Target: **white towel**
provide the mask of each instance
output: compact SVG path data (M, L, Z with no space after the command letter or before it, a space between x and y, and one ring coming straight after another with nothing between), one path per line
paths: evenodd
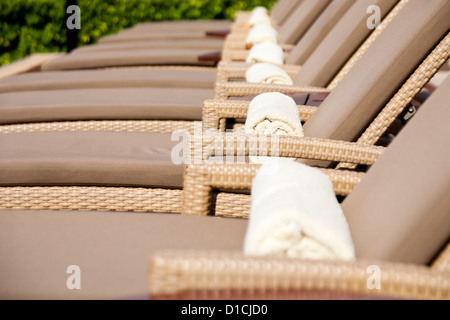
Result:
M267 135L271 134L297 136L303 137L304 135L298 108L294 100L290 97L280 93L275 92L271 93L266 93L258 95L250 102L245 125L245 134L256 134Z
M265 7L256 7L256 8L252 10L252 12L248 21L248 24L252 26L259 25L271 25L271 20L267 10Z
M276 44L268 42L261 42L263 43L255 44L251 49L247 57L246 62L251 64L256 63L261 63L265 62L277 65L284 65L284 52L282 48Z
M342 210L336 198L332 184L328 177L318 170L299 163L281 159L272 159L259 170L253 183L251 212L244 245L244 253L248 255L262 255L285 256L295 258L327 260L355 260L355 251L351 236L349 227Z
M273 93L266 93L259 95L252 100L250 104L244 128L246 134L273 135L298 136L303 138L304 134L298 109L294 100L290 96L275 92ZM269 158L263 155L258 156L249 156L250 163L264 164ZM295 158L289 158L289 160L295 160Z
M263 42L278 43L278 34L277 30L276 30L270 26L266 25L258 25L251 28L247 36L246 41L247 48L251 48L251 46Z
M253 65L247 70L246 75L246 81L250 83L261 83L272 84L293 85L293 81L287 72L278 66L268 63L258 63Z

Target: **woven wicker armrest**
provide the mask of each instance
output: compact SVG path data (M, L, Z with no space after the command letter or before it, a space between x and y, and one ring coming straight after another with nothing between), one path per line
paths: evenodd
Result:
M383 152L384 148L330 140L277 136L274 142L266 136L250 136L246 135L217 133L209 136L204 135L202 141L204 159L208 159L206 155L217 156L221 155L234 156L252 156L261 155L320 160L337 161L370 165L374 163ZM183 213L193 215L208 215L210 210L213 189L226 190L234 190L238 191L250 189L254 177L260 166L247 164L203 164L189 166L185 169L184 184L184 190ZM322 170L330 177L335 187L335 192L339 195L348 195L364 175L356 172L331 170ZM248 217L248 210L239 205L232 217Z
M226 128L226 119L246 119L250 102L248 101L215 100L206 100L204 103L202 116L203 128L204 131L211 130L225 132ZM317 111L317 107L304 106L298 105L300 118L304 123Z
M149 275L149 288L152 299L296 299L450 299L450 274L426 266L375 261L337 262L313 261L271 257L249 257L237 252L233 253L215 252L170 252L166 251L155 254L150 262ZM374 266L379 268L381 288L375 288L368 283Z
M192 121L151 120L135 120L131 121L127 120L119 120L117 121L66 121L54 122L32 123L24 124L0 125L0 134L27 132L33 132L70 131L74 132L81 131L106 131L129 132L167 133L180 132L188 132L194 134L195 123Z
M246 49L240 50L229 50L225 48L222 51L222 61L246 61L249 52L250 51ZM285 60L287 60L289 56L291 48L289 45L288 47L284 48L282 48L286 51L284 52Z
M237 62L223 61L218 64L217 81L227 82L231 79L246 79L246 73L251 64L243 62ZM302 66L292 65L283 65L282 68L288 73L291 78L294 78Z
M249 44L246 43L246 36L240 36L230 35L226 40L223 47L224 50L237 50L235 51L244 50L250 50L253 45ZM294 45L290 44L277 44L286 52L291 52L295 47Z
M253 180L261 165L246 164L244 165L214 164L208 165L192 165L185 168L183 206L182 213L188 215L208 215L211 211L212 190L230 190L235 191L250 190L252 185ZM329 177L333 184L337 195L345 196L349 194L363 178L364 174L350 171L341 171L329 169L319 169ZM222 210L216 209L216 216L239 218L248 218L248 209L250 202L250 196L244 195L239 199L235 194L231 199L233 199L233 214L226 213L229 209ZM222 206L220 203L224 201L220 197L227 197L227 194L221 194L218 198L218 206Z
M236 82L223 82L217 81L215 88L215 99L227 100L231 97L253 96L268 92L278 92L286 94L297 93L304 93L321 92L328 93L331 91L325 88L315 87L304 87L284 85L265 84L261 84Z

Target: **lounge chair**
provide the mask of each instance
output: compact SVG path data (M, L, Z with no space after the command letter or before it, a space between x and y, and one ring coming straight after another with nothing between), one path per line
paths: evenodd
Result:
M24 123L32 121L24 110L37 108L36 101L41 107L43 101L49 99L57 110L51 110L48 118L43 111L33 121L72 120L127 120L151 119L172 120L201 120L201 106L204 100L210 99L214 96L212 90L200 89L157 89L158 86L186 85L183 80L173 81L172 78L177 79L177 71L172 72L165 70L154 70L151 74L144 69L140 70L77 71L31 74L23 75L6 79L0 86L0 91L45 90L50 88L71 90L63 90L43 92L38 92L40 99L35 98L33 92L3 95L4 110L2 118L4 124L11 123ZM178 102L177 116L170 119L174 113L155 112L155 108L164 111L160 107L174 108ZM155 85L155 89L102 89L106 87L146 87L150 85ZM94 100L102 100L101 107L97 108L89 108ZM345 20L345 24L340 24L338 28L348 33L349 24ZM199 87L207 86L207 82L197 81L189 82ZM74 106L70 101L78 95L79 106ZM185 75L195 78L196 71L185 71ZM352 30L362 27L359 22L350 25ZM71 111L72 107L84 109L83 111ZM9 117L10 112L14 113L15 119ZM123 101L124 108L120 108L120 101ZM63 108L67 103L72 105L68 108ZM19 108L23 108L21 113L15 112ZM189 106L187 115L185 105ZM82 88L89 88L89 90L78 90ZM361 11L360 4L356 10ZM204 72L211 75L208 70ZM218 88L222 86L219 82ZM138 107L132 109L133 105ZM21 115L25 116L20 120ZM73 116L73 112L78 115Z
M313 299L378 299L413 298L448 299L448 256L443 255L431 268L413 265L404 265L375 261L359 261L355 263L333 263L264 258L248 258L240 254L247 224L247 220L171 215L158 215L112 212L91 212L28 210L2 210L0 215L2 239L0 249L3 259L0 275L2 280L0 294L1 298L48 299L147 299L149 291L152 299ZM75 264L81 268L81 280L82 290L67 290L66 282L70 274L66 273L67 268ZM367 281L371 274L367 268L376 263L381 269L382 291L367 289ZM406 163L415 173L417 169L412 162L395 158L402 169ZM391 160L386 158L371 169L375 170ZM436 181L423 170L431 186ZM437 106L435 100L428 100L431 109ZM153 255L149 280L148 263ZM430 130L419 118L416 122ZM419 150L408 148L408 152L417 152L422 156ZM263 282L269 273L271 281ZM440 139L447 137L436 131ZM177 252L160 253L169 249ZM408 193L396 191L403 197ZM286 283L294 285L286 289ZM434 145L428 144L429 148L435 149ZM403 175L395 169L396 175ZM424 190L416 188L416 193ZM397 156L400 150L395 147ZM380 187L387 187L385 182Z
M232 31L232 27L238 29L241 24L245 24L250 16L250 12L241 11L236 13L234 22L223 20L201 21L197 20L191 21L166 21L160 22L142 23L128 29L122 31L117 34L100 38L98 42L102 44L134 41L136 37L142 40L153 40L163 34L168 38L178 41L177 37L183 32L186 37L186 29L191 32L187 36L191 38L197 37L196 40L208 39L208 33L226 33ZM297 0L282 0L276 2L270 12L270 17L275 25L282 25L287 18L292 14L292 11L303 1ZM196 32L194 36L192 32Z
M86 70L62 73L60 72L48 72L36 74L25 74L13 77L2 83L1 92L21 90L42 90L66 88L70 89L96 86L97 87L133 86L158 87L166 87L213 88L216 80L216 69L211 68L191 67L166 67L151 67L135 69L136 68L128 69L121 68L117 70ZM309 30L315 34L309 37L311 39L310 43L320 41L322 34L327 32L335 24L338 19L349 6L346 0L346 3L336 2L328 9L323 14L333 11L325 17L319 19L321 24L316 27L314 26ZM112 83L114 79L120 79L120 84L116 84ZM17 73L21 72L23 70L18 68ZM337 9L335 4L340 4ZM39 68L39 64L33 66ZM326 25L325 29L323 26L324 22Z
M238 12L233 23L221 21L185 21L154 23L146 23L138 25L132 28L123 30L117 34L100 38L97 45L80 48L79 52L105 51L106 48L123 50L126 48L132 48L134 44L149 48L197 48L221 50L224 42L224 38L229 34L242 34L247 32L249 28L245 27L250 16L248 12ZM274 9L283 5L283 10L275 10L270 12L271 19L274 26L283 26L290 15L291 16L302 1L282 1L275 5Z
M80 53L74 52L46 63L41 67L45 71L67 70L80 69L87 69L118 66L155 65L202 65L213 66L218 61L215 59L202 58L211 54L211 50L200 49L196 48L192 49L182 48L173 49L167 48L158 48L155 46L141 50L127 50L127 43L120 45L118 51L105 52L107 51ZM300 37L314 20L329 3L331 0L305 0L298 7L307 7L301 19L293 18L285 22L287 26L286 30L280 30L280 36L285 38L289 41L294 41ZM178 38L185 39L194 33L185 30ZM165 39L166 35L162 34L158 37ZM158 36L153 33L153 37ZM124 46L125 49L119 49ZM300 30L297 26L301 26ZM281 38L281 42L285 39ZM320 10L314 9L319 8Z
M450 147L450 132L446 121L450 116L448 106L450 102L450 77L424 105L417 115L371 168L354 190L341 204L349 224L356 250L358 260L354 262L311 261L296 259L269 257L247 257L238 251L234 253L224 253L184 251L159 253L154 256L150 270L150 290L152 299L378 299L450 299L450 246L444 246L450 237L449 188L450 167L446 156ZM370 286L374 268L378 268L380 277L379 288ZM239 188L250 187L252 177L241 178ZM233 178L224 173L220 178L230 186ZM239 204L234 203L235 209L240 211ZM246 168L242 167L238 171L245 172Z
M181 202L184 166L174 164L171 158L172 149L179 141L171 141L171 134L100 132L35 132L5 134L0 137L4 149L1 168L2 186L46 186L42 188L3 188L1 208L66 208L113 210L115 202L119 211L125 207L129 210L163 212L181 212ZM316 135L307 136L324 138L327 133L333 139L340 137L344 141L354 141L368 126L371 138L379 136L390 124L385 121L384 112L388 114L388 119L402 111L427 81L448 58L448 21L443 18L449 9L445 1L430 4L412 0L393 23L392 30L402 30L403 41L396 40L396 32L387 32L382 35L344 80L325 101L326 115L318 116L319 111L307 122L305 129L314 130L324 116L338 129L342 128L339 123L347 124L356 112L358 116L343 133L329 125ZM293 149L286 150L281 156L366 164L371 165L382 152L381 148L336 141L293 138L280 138L280 142L290 145ZM99 123L97 127L70 123L52 124L41 127L25 126L5 127L3 132L44 131L117 130L116 123ZM150 131L147 122L138 123L131 121L127 129L121 122L121 131L137 131L137 125L143 131ZM375 58L380 59L370 83L365 70L371 66ZM356 83L362 83L362 79L367 82L367 87L359 87L359 91L349 98L348 92L354 92ZM408 24L411 17L417 22L416 27L404 30L403 26ZM386 47L386 43L391 44L392 52L387 56L381 57ZM80 193L90 199L85 202L76 202L77 197ZM382 109L381 120L369 125L371 121ZM34 199L30 207L30 198L24 198L22 194L30 192ZM61 201L61 195L70 195L70 202ZM412 45L415 49L414 54L404 49ZM46 187L51 186L81 186L72 188ZM118 193L123 195L125 201L116 198ZM142 188L114 188L119 187L137 186ZM107 188L92 188L93 184ZM426 56L425 62L414 71ZM244 137L249 144L253 139ZM33 152L42 156L32 157ZM433 24L426 23L432 17ZM395 72L390 74L394 64ZM212 188L207 185L206 192ZM102 199L97 199L99 192ZM435 46L434 51L426 57ZM403 84L411 73L410 78ZM174 131L166 128L167 132Z

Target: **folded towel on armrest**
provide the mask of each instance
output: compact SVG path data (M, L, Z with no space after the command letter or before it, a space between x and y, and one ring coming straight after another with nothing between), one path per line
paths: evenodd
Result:
M261 134L266 135L271 134L297 136L303 137L304 135L298 108L294 100L290 96L275 92L257 95L250 103L245 124L245 134Z
M263 42L254 45L249 52L247 57L246 62L251 64L256 63L261 63L265 62L277 65L284 65L284 52L282 48L276 44L269 42Z
M304 135L298 108L294 100L290 97L280 93L274 92L272 93L266 93L256 96L250 103L244 128L246 134L269 135L275 135L296 136L303 137ZM264 163L268 159L263 155L258 156L250 156L249 158L251 163Z
M280 67L269 63L258 63L253 65L247 70L246 75L246 81L250 83L259 83L274 84L293 85L293 81L287 72Z
M253 45L264 42L274 43L278 43L278 33L273 27L266 25L258 25L249 30L246 40L246 45L247 49L250 49Z
M248 24L252 26L259 25L271 25L271 19L266 8L261 6L253 9L249 19Z
M355 251L348 224L341 208L336 198L332 184L328 177L317 169L295 162L283 159L270 159L260 170L254 180L252 190L252 204L249 222L244 245L244 253L248 255L262 255L285 256L295 258L326 260L355 260Z

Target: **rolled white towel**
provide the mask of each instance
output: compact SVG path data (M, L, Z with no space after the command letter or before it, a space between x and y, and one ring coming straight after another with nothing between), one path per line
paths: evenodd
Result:
M247 23L251 26L260 25L271 25L271 19L268 13L268 10L264 7L260 6L253 9Z
M253 182L252 193L252 203L250 217L244 245L244 253L248 255L262 255L285 256L295 258L326 260L355 260L355 251L348 224L341 208L336 198L332 184L328 177L318 170L299 163L281 159L272 159L261 168Z
M251 48L253 45L264 42L277 43L278 43L278 32L273 27L266 25L258 25L251 28L249 32L246 39L246 45L247 49Z
M245 134L258 134L267 135L271 134L297 136L303 137L304 135L298 108L294 100L290 97L280 93L275 92L271 93L266 93L256 96L250 103L245 124Z
M290 96L275 92L273 93L265 93L257 96L250 103L244 128L246 134L273 135L298 136L303 138L304 134L298 109L294 100ZM249 156L250 163L264 164L269 158L261 154L260 156ZM288 160L296 160L290 158Z
M268 63L256 63L249 68L246 73L246 81L250 83L259 83L274 84L293 85L293 81L287 72L278 66Z
M276 44L269 42L263 42L254 45L249 52L247 57L246 62L251 64L256 63L261 63L265 62L277 65L284 65L284 52L282 48Z

